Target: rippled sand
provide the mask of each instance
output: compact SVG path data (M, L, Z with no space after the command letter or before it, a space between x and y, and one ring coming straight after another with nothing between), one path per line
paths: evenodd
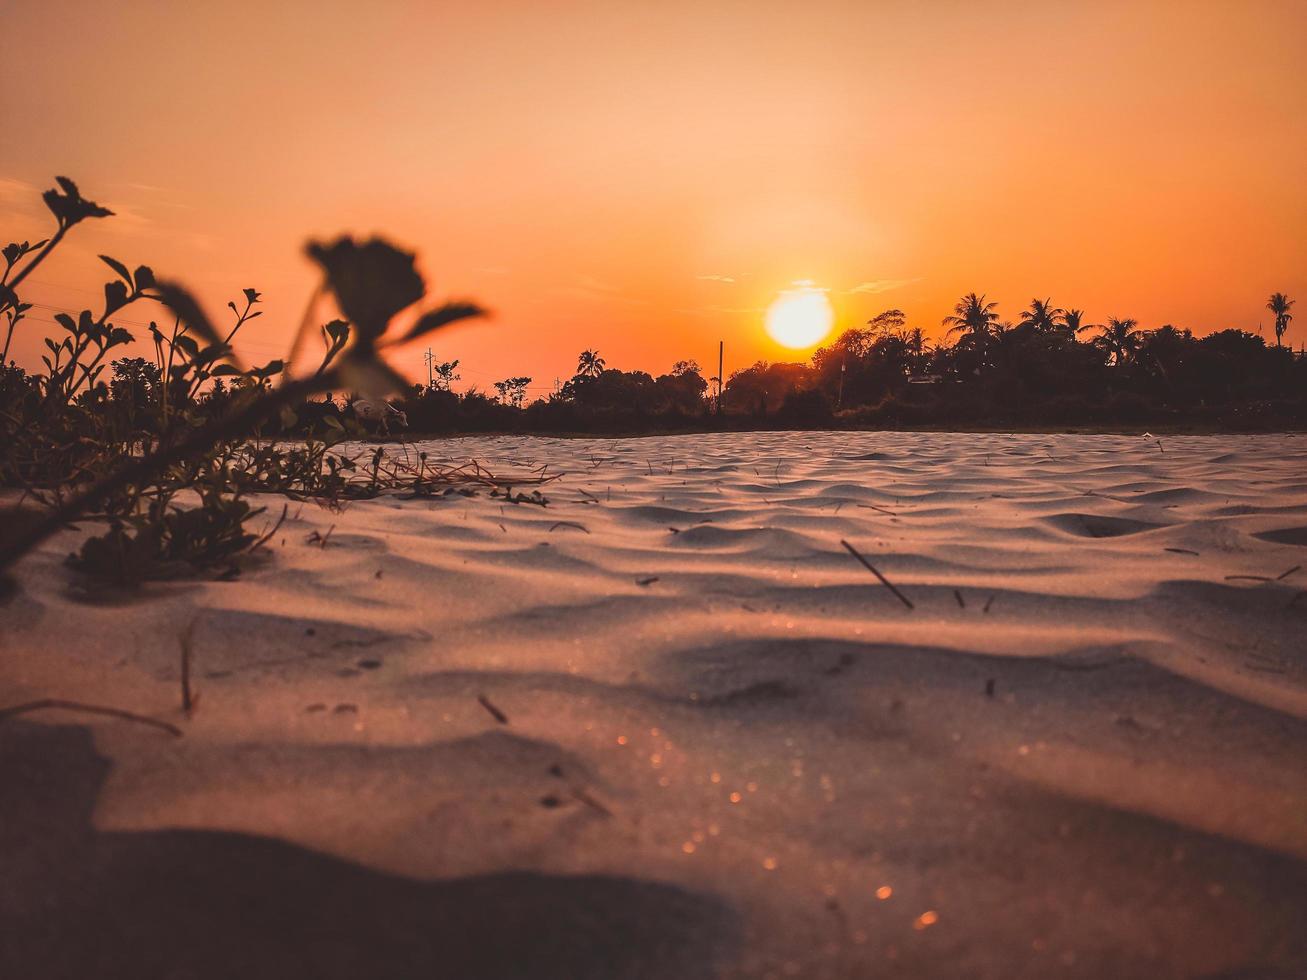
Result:
M52 696L111 704L179 724L183 738L119 720L47 710L0 722L0 976L341 977L1304 977L1307 967L1307 593L1307 438L771 433L620 440L488 438L422 444L435 458L477 458L497 470L561 472L543 508L484 495L355 503L339 514L295 504L269 555L234 582L171 582L136 598L88 602L59 562L80 540L72 530L19 567L26 591L0 610L0 687L5 705ZM178 709L180 641L190 628L200 702L190 721ZM904 603L840 543L844 539L900 591Z

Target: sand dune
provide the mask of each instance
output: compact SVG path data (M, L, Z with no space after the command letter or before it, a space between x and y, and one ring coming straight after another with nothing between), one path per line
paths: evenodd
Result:
M268 554L233 582L176 581L134 595L88 593L61 564L83 532L67 531L18 568L25 590L0 610L0 685L6 705L49 696L111 704L177 723L183 738L117 720L47 710L0 723L0 976L339 977L1299 977L1307 975L1307 498L1307 438L771 433L620 440L489 438L423 443L431 456L515 472L561 472L541 507L486 495L358 502L338 513L296 504ZM199 710L184 720L178 702L180 636L192 631ZM902 593L902 601L847 551L846 540Z

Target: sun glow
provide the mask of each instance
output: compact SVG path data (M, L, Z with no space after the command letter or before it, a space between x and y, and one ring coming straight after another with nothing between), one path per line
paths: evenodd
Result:
M831 331L834 319L834 312L825 291L807 281L795 282L792 289L782 290L767 310L765 325L768 334L781 345L795 349L809 348L815 345Z

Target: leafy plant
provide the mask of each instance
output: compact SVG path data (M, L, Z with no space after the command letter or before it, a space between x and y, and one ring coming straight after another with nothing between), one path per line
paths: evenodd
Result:
M228 303L234 320L221 330L184 286L102 255L116 277L105 285L103 309L56 316L65 336L46 339L45 372L32 376L9 364L0 371L0 483L20 487L49 509L31 517L10 510L0 527L0 572L70 521L98 513L111 519L109 531L87 541L73 563L85 572L140 582L179 562L197 568L224 562L257 543L244 524L257 513L241 496L259 490L332 500L435 479L436 472L386 464L380 449L360 481L356 461L329 451L350 433L346 423L324 411L299 448L269 443L260 435L298 426L311 397L343 388L381 397L405 384L385 358L393 348L454 322L483 314L479 306L465 302L447 303L421 313L406 331L392 329L395 318L421 300L427 291L412 254L376 238L361 243L344 236L331 243L310 243L307 254L322 268L324 285L345 317L323 325L324 354L313 372L292 378L287 369L302 347L309 325L303 324L287 356L260 366L242 364L232 345L238 333L261 314L259 292L246 288L242 303ZM0 311L7 319L5 355L29 304L22 303L17 289L78 222L112 213L81 196L73 182L61 177L44 197L57 225L47 241L11 244L2 251L6 268L0 281ZM140 300L160 303L174 315L170 331L150 323L156 363L110 355L135 339L110 318ZM180 506L177 495L188 490L198 494L198 507ZM100 377L109 364L122 365L109 386Z

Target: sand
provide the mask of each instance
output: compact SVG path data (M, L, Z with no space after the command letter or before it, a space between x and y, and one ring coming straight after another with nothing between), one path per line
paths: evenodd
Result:
M615 440L491 438L422 443L431 456L523 473L548 464L547 507L486 495L356 502L339 513L297 504L269 549L234 581L174 581L134 595L81 588L61 561L85 532L70 529L18 566L23 591L0 609L0 704L55 697L107 704L174 723L182 736L123 720L49 709L0 721L0 977L968 977L1283 978L1307 976L1307 594L1307 437L765 433ZM199 703L189 719L179 709L180 646L189 631ZM845 539L901 592L911 609L840 545Z

